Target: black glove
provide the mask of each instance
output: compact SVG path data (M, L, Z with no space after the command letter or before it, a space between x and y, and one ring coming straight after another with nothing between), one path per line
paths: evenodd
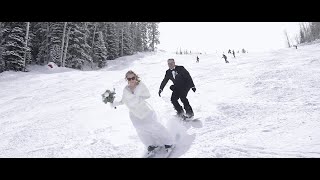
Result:
M160 98L162 96L160 95L162 91L161 88L158 93L159 95Z
M170 88L173 92L175 90L175 86L173 85L171 85Z
M194 87L192 88L193 92L196 92L196 88Z

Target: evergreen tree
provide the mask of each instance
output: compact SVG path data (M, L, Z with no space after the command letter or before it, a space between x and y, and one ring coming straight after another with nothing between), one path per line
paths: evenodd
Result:
M3 32L2 34L3 27L3 23L1 21L0 23L0 73L4 71L5 71L5 63L2 57L2 50L3 52L2 48L3 50L2 46L3 42L1 41L3 40L2 36Z
M155 46L160 43L159 38L160 32L158 30L158 23L154 22L152 22L148 24L148 32L149 46L152 51L155 51Z
M48 63L49 62L50 54L50 46L49 48L50 42L50 22L39 22L35 24L34 29L33 31L35 36L33 42L33 50L32 54L34 55L36 62L36 64L43 65Z
M94 32L96 28L97 24L97 22L84 22L85 39L85 41L90 47L91 49L92 45L93 36L95 32Z
M93 53L93 61L98 64L99 69L100 68L102 68L106 65L107 55L107 51L103 37L103 35L102 31L98 31L97 35L96 33L96 38L97 40L95 41Z
M91 68L93 68L93 64L96 63L94 56L94 52L95 44L97 40L98 28L97 28L99 23L97 22L85 22L84 26L85 32L85 38L84 36L85 41L88 45L89 49L89 55L90 55L92 59L91 64Z
M300 37L299 41L300 43L311 42L320 38L320 22L312 22L308 23L300 23L300 27L299 36Z
M114 22L109 22L105 24L106 29L104 34L105 40L105 44L107 48L108 55L107 59L109 60L113 60L119 57L119 40L116 27L117 27L116 23Z
M85 23L81 22L74 22L72 23L68 23L70 28L71 28L69 36L70 36L69 43L67 51L66 66L69 67L77 69L82 69L85 64L90 64L92 63L92 59L89 53L90 46L87 43L85 39L85 35L86 31L85 27Z
M299 30L300 34L300 43L304 43L305 41L305 35L302 29L300 27L300 32Z
M319 38L320 36L319 37L320 33L320 22L311 22L310 25L310 29L311 37L312 41L313 41Z
M137 33L138 35L137 28L137 23L135 22L131 22L130 25L130 33L132 42L131 45L132 53L136 53L138 51L137 46Z
M143 46L142 31L142 23L140 22L138 22L136 28L135 37L134 42L135 40L134 48L135 46L135 51L138 52L142 52L143 50Z
M119 43L118 45L120 46L118 48L119 52L118 50L119 57L122 57L123 55L123 47L124 31L124 23L126 22L120 22L116 23L116 25L117 35Z
M131 36L129 28L130 24L128 23L124 23L123 28L123 54L124 56L128 55L132 55L133 53L133 43L132 36Z
M39 33L39 29L41 22L31 22L30 25L30 31L29 29L30 36L28 44L29 44L31 48L31 52L30 53L32 58L31 58L33 61L29 63L31 64L40 64L37 60L37 56L39 52L39 48L41 43L41 38Z
M24 63L25 45L25 44L26 22L3 22L2 41L2 53L2 57L5 62L6 70L8 70L23 71L25 68Z
M61 58L60 60L61 52L61 48L63 33L64 22L52 22L54 23L50 23L50 30L48 35L49 41L49 60L53 62L59 66L61 66Z
M143 51L147 51L149 50L148 45L148 38L147 34L148 36L147 32L148 34L148 30L147 26L148 28L148 23L146 22L142 22L141 25L141 33L142 49Z

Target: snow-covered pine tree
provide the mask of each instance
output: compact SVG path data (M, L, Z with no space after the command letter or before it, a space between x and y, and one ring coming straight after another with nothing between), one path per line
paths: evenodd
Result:
M31 52L32 52L33 45L32 41L34 37L34 35L32 31L33 31L33 27L34 23L29 22L28 37L26 44L27 42L27 48L25 56L25 62L26 60L25 64L28 65L35 63L33 61L34 57L33 59Z
M147 28L148 24L147 22L142 22L141 25L141 36L143 51L149 51L148 44L148 38L147 34L148 30Z
M107 55L107 51L103 37L103 35L102 31L98 31L96 34L96 36L93 48L93 61L98 64L99 69L100 68L102 68L106 65Z
M142 34L142 23L140 22L138 22L136 26L135 39L134 38L135 44L135 51L138 52L142 52L143 50Z
M90 47L90 51L92 51L93 44L95 39L93 38L95 34L96 36L97 26L97 22L89 22L85 23L87 25L85 25L87 30L86 31L85 35L86 42Z
M310 42L312 41L311 35L311 31L310 24L312 24L307 22L303 22L299 24L300 26L300 30L302 34L302 36L300 33L300 41L301 43Z
M0 45L0 73L4 71L5 71L5 64L4 60L3 60L1 55L2 53L2 48Z
M36 57L36 64L43 65L48 63L49 62L50 54L50 42L50 22L37 22L35 25L34 29L33 31L35 36L32 43L33 44L33 48L32 53L34 56L32 57Z
M148 23L148 32L149 46L151 50L151 51L155 51L155 46L160 43L159 38L160 32L158 30L158 23L156 22L150 22L152 23Z
M302 29L300 24L300 29L299 33L300 37L299 35L300 39L299 37L299 43L304 43L305 41L305 34Z
M118 45L120 46L118 48L119 52L118 50L119 57L122 57L123 55L123 45L124 29L124 23L126 22L118 22L117 21L116 26L117 35L119 43Z
M107 48L108 55L107 59L109 60L113 60L119 57L119 40L117 32L117 26L115 22L107 22L106 25L106 29L104 32L105 44Z
M3 56L2 57L5 62L6 68L6 70L9 70L22 71L25 69L24 65L25 43L26 23L24 22L3 22L2 41L3 53L2 51Z
M97 22L84 22L85 38L85 40L89 46L92 47L89 45L93 45L91 44L92 42L90 38L91 36L91 39L93 34L92 30L94 29Z
M95 64L93 57L93 52L94 44L96 40L97 34L97 27L99 22L84 22L84 39L88 46L88 52L92 59L91 63L90 65L92 69L93 67L94 62Z
M0 22L0 73L4 71L5 71L5 63L2 57L2 48L3 50L2 46L3 42L2 44L2 38L3 40L2 36L3 32L2 34L3 26L2 28L3 24L4 23Z
M48 35L49 37L49 54L50 54L49 59L52 63L53 62L59 66L61 66L61 57L60 59L61 52L61 48L63 33L64 22L54 22L50 23L50 30Z
M93 23L88 24L90 23L85 23L85 28L87 29L85 35L85 40L89 46L90 47L89 51L89 55L91 56L92 59L91 68L92 70L93 68L94 63L98 63L95 60L94 56L94 52L95 42L97 39L97 27L98 23L96 22L91 22ZM88 38L88 43L87 41Z
M133 53L132 37L130 33L130 24L131 23L127 22L123 24L123 56L130 55L134 54Z
M41 33L39 33L42 25L45 23L41 22L30 22L29 38L28 45L30 46L31 50L29 54L30 57L27 56L27 64L36 64L40 65L40 63L37 58L38 54L39 54L39 50L41 45L42 39L43 38ZM28 57L29 58L31 59L29 61Z
M69 36L69 43L67 51L66 66L67 67L69 67L77 69L82 69L85 64L89 64L88 65L92 63L92 59L89 53L90 47L85 40L85 35L86 31L84 22L71 22L73 23L68 23L70 28L71 28Z
M137 33L138 35L137 28L137 22L131 22L130 25L130 33L132 41L131 45L133 46L131 48L133 53L134 53L138 52L137 47Z
M320 38L320 22L311 22L310 25L310 29L312 41L313 41Z

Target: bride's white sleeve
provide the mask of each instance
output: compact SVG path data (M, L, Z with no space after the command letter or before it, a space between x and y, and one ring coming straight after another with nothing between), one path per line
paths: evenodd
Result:
M141 90L139 94L136 95L138 96L142 99L144 100L150 98L150 96L151 96L149 91L147 87L146 87L144 83L141 83Z
M120 101L115 101L112 103L111 104L112 107L116 107L117 106L125 104L123 102L123 100L124 92L122 98Z
M117 107L115 106L123 105L122 99L121 101L115 101L112 103L112 107Z

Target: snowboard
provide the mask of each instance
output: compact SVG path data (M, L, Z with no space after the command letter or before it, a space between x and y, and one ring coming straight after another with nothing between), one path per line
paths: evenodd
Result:
M189 117L185 115L180 116L176 115L173 115L176 117L185 122L198 121L199 121L201 117L195 116Z
M175 115L175 117L177 117L182 123L183 124L188 124L195 128L202 128L203 126L203 125L200 119L202 118L197 116L190 117L184 116L186 115L181 116Z
M173 148L168 149L168 151L166 151L164 147L161 147L157 149L151 153L148 154L147 152L144 156L144 158L168 158L174 150L176 146L174 145L173 144Z
M196 121L200 119L200 117L191 116L193 117L188 117L184 115L180 118L185 121Z

